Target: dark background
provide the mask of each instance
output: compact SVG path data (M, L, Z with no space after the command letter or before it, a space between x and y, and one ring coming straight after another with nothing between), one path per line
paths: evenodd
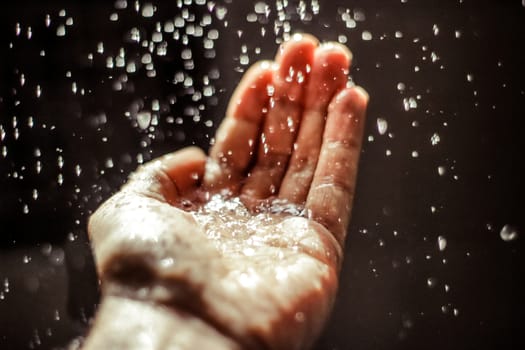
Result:
M271 59L283 38L296 31L312 32L323 41L334 40L346 43L354 53L352 79L367 89L371 96L353 219L350 227L340 291L333 315L315 349L522 349L524 345L524 169L523 165L525 102L525 4L521 1L430 1L246 1L153 1L154 13L148 18L148 3L128 0L126 9L123 1L10 1L0 13L0 349L49 349L63 346L86 331L98 301L97 280L86 234L86 220L102 201L115 192L138 163L193 143L206 148L223 114L230 94L248 65L260 59ZM376 124L379 117L389 124L386 133L380 134ZM439 235L448 242L442 251L438 246ZM140 34L140 41L132 41L132 27ZM506 224L512 238L500 232Z

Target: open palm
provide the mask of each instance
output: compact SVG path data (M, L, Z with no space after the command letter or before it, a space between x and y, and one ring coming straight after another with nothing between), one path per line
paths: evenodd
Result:
M161 349L197 348L306 349L319 333L329 313L335 295L346 227L349 221L362 133L364 115L368 98L362 88L346 87L351 53L339 44L319 44L314 37L298 34L283 45L274 62L260 62L247 72L231 99L226 117L219 129L208 158L199 148L187 148L152 161L139 169L124 188L100 207L90 220L89 231L94 247L103 293L103 303L85 347ZM183 320L195 329L177 332L179 324L174 319ZM133 315L142 317L140 321L128 322Z

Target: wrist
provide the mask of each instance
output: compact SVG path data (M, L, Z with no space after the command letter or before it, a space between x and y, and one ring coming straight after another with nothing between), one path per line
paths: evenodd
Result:
M136 300L120 296L105 296L99 308L94 325L87 337L84 344L83 350L100 349L124 349L128 350L157 349L206 349L229 350L241 350L239 344L197 316L178 309L140 300Z

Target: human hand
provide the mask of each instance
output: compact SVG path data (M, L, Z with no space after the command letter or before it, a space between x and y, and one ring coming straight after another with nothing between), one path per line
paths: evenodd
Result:
M344 46L334 43L319 45L314 36L297 35L281 46L275 61L258 63L247 72L233 95L208 157L199 149L191 147L166 155L139 168L122 190L101 206L90 219L89 228L102 286L103 300L92 330L86 341L86 348L164 349L168 348L237 349L301 349L309 347L319 333L329 313L335 296L344 240L351 209L368 95L359 87L346 87L351 54Z

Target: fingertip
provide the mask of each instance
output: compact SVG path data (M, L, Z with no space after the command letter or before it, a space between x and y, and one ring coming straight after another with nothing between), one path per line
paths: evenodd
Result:
M314 46L318 46L319 44L319 40L314 36L308 33L296 32L291 36L290 40L289 40L284 43L289 42L300 42L309 43Z
M253 64L246 72L244 76L244 78L248 77L249 78L257 78L261 79L268 78L267 75L271 74L271 73L273 69L274 61L268 60L262 60Z
M359 86L353 85L355 86L348 87L342 90L335 96L330 105L329 110L332 110L338 108L343 108L343 109L356 111L364 113L367 107L369 99L370 98L368 92L363 88Z
M359 96L358 98L365 106L368 104L370 97L369 93L362 87L357 85L353 87L354 92Z
M319 45L317 38L309 34L296 33L288 40L281 44L275 59L278 64L278 69L283 76L289 75L289 67L301 70L304 68L303 66L311 64L315 50Z
M316 50L316 56L327 56L331 57L330 59L335 61L339 58L341 60L340 65L344 66L349 67L353 59L353 54L350 49L346 46L339 43L330 41L331 42L325 42L321 44Z
M204 170L207 157L205 153L199 148L194 146L190 146L164 156L160 160L163 171L170 177L180 191L186 190L200 182L204 174Z

